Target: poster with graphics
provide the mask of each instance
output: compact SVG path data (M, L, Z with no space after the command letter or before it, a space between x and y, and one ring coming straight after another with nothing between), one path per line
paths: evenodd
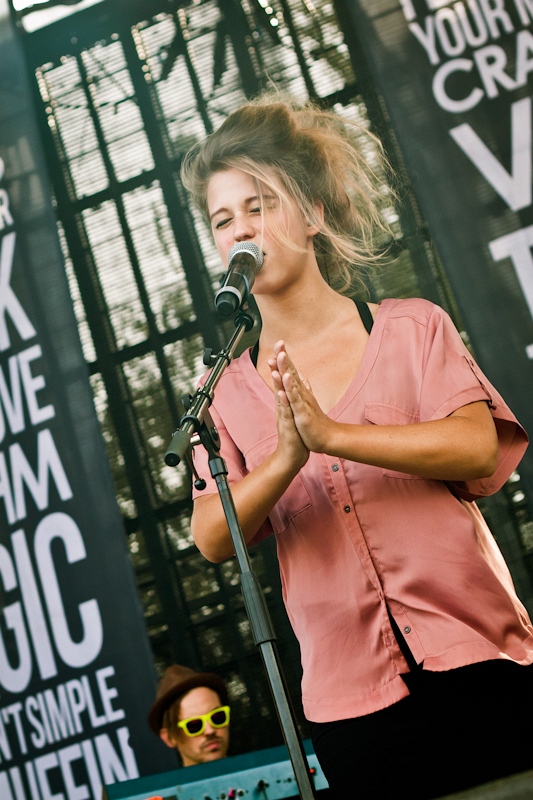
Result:
M1 800L101 800L102 785L176 768L176 760L148 729L145 716L155 694L155 674L128 556L122 523L115 498L70 299L20 49L10 21L5 0L0 0L0 796Z
M409 177L450 282L479 363L504 396L528 432L533 436L533 251L532 158L533 0L354 0L343 5L345 17L350 20L392 122ZM530 500L533 504L533 451L531 446L519 469Z

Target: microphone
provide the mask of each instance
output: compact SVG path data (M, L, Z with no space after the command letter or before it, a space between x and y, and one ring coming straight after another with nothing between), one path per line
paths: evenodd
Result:
M251 291L257 274L263 263L263 254L257 245L250 242L239 242L232 247L228 256L228 269L222 281L221 286L215 295L215 305L218 312L221 316L229 316L238 310L247 299Z

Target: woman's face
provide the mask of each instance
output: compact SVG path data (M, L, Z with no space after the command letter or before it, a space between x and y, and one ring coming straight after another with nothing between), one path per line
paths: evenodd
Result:
M289 278L294 280L311 258L315 260L312 239L316 230L306 224L301 213L294 204L280 203L279 197L273 194L269 188L265 186L262 200L265 207L261 208L261 202L253 177L238 169L230 169L213 174L208 185L207 202L213 235L217 249L225 266L227 266L229 250L238 242L251 242L257 245L264 254L264 261L254 285L254 296L273 291ZM281 230L294 247L290 246L289 242L281 242L276 233Z

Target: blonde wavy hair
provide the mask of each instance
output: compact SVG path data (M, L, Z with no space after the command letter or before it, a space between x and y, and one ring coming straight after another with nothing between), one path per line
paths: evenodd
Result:
M213 174L232 168L238 168L253 177L261 204L265 191L276 196L282 205L295 204L306 221L317 224L317 202L323 205L324 217L314 238L315 253L322 276L339 292L349 292L362 269L377 262L383 254L383 243L391 241L391 232L382 213L387 193L385 182L389 169L380 141L366 129L310 102L302 104L289 97L268 92L247 103L229 115L219 129L187 152L182 163L181 178L193 201L208 221L207 194L208 183ZM295 248L286 231L279 229L273 232L284 245Z

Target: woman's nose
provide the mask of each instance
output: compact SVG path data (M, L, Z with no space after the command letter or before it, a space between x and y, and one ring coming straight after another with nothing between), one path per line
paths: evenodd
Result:
M255 233L255 229L247 216L236 216L234 220L234 237L235 241L241 241L248 240L254 237Z

